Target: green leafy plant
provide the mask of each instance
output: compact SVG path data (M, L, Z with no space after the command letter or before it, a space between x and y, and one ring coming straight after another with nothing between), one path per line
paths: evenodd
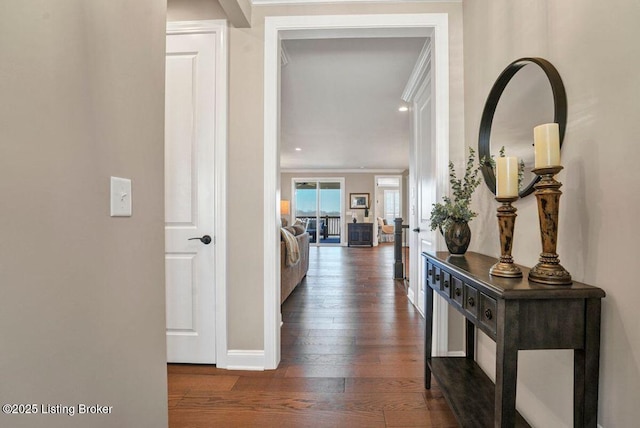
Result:
M467 223L478 215L470 209L470 205L473 193L482 180L479 176L480 166L476 164L475 151L469 147L469 156L467 160L464 177L460 179L457 178L455 169L452 162L449 163L449 181L451 185L451 196L444 196L442 202L433 204L430 219L430 226L431 230L439 229L442 234L454 223Z

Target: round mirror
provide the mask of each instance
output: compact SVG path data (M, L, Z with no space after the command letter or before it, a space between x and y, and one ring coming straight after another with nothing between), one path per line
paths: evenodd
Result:
M478 149L480 160L499 157L500 148L505 147L505 156L515 156L524 161L524 175L518 196L523 197L533 192L535 183L540 179L532 171L534 165L533 128L539 124L554 122L559 124L560 147L562 147L566 126L567 110L566 92L558 72L552 64L541 58L521 58L508 65L495 82L485 104L480 125ZM492 192L496 194L496 182L494 170L490 164L483 162L482 169L485 183Z

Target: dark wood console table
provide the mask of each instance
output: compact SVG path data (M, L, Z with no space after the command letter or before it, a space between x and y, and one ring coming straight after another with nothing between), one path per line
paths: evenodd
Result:
M373 223L348 223L348 246L366 246L373 247Z
M468 251L464 256L451 256L448 252L423 253L426 285L425 290L426 297L425 387L429 390L432 372L462 427L501 427L530 426L515 410L518 350L551 349L574 349L574 427L597 427L601 301L605 294L602 289L576 282L569 286L549 286L529 282L527 278L529 269L521 266L523 278L510 279L490 276L489 269L498 259ZM465 357L431 358L434 290L466 318ZM475 328L479 328L496 342L496 384L490 381L474 360Z

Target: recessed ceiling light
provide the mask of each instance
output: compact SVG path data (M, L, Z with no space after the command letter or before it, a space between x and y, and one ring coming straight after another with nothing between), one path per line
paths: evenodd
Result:
M296 150L294 151L302 151L302 149L298 147L294 149Z
M406 112L410 109L406 106L400 106L398 109L399 112Z

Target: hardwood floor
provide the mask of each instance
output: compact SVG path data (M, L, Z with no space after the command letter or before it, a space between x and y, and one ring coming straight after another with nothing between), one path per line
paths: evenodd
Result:
M403 282L393 280L393 245L383 245L375 248L312 247L310 253L310 268L306 278L283 304L282 361L277 370L260 372L230 371L208 366L169 364L168 369L169 391L169 421L172 428L205 427L458 427L456 420L433 379L431 390L424 390L423 344L424 321L408 300Z

